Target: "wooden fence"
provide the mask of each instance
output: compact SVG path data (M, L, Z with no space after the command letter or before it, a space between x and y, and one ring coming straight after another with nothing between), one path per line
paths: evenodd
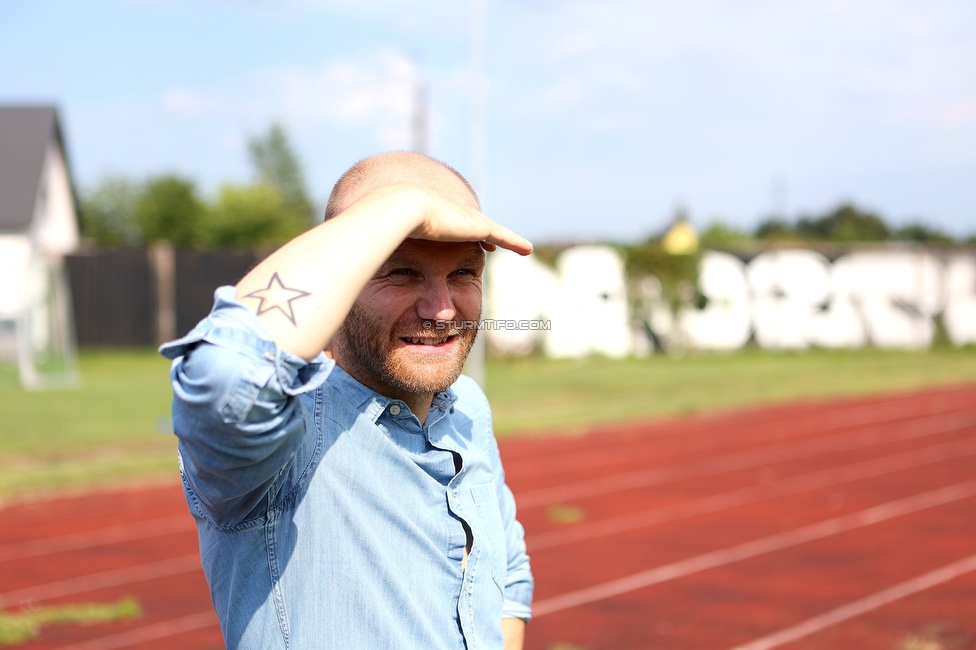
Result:
M262 259L257 253L249 252L178 250L158 247L154 249L69 255L65 259L71 290L77 340L79 347L147 347L183 335L208 313L212 306L214 290L221 285L234 284Z

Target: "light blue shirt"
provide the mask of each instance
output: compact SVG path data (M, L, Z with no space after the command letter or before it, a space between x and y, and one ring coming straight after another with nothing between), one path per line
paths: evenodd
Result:
M502 617L530 618L533 581L512 494L507 487L493 432L488 401L476 383L463 376L448 390L436 395L424 427L402 401L387 398L361 385L323 354L309 363L276 347L256 317L235 299L233 286L216 290L214 311L185 337L161 347L161 354L174 360L172 368L174 430L179 439L180 465L188 506L197 523L203 567L228 648L260 650L322 648L378 649L395 648L480 650L503 647ZM463 522L471 528L473 544L465 569L461 570L466 538Z

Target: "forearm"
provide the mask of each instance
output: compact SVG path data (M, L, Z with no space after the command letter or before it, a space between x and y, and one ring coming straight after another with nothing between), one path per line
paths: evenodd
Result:
M332 339L364 286L406 238L445 242L479 242L490 251L499 245L525 255L532 251L532 245L519 235L490 220L473 207L455 202L435 192L411 184L394 184L375 188L337 216L289 242L246 275L237 286L237 297L255 313L280 348L308 360L314 358ZM277 289L277 301L268 300L271 288Z
M526 624L524 620L517 618L502 618L502 628L504 640L504 650L522 650L524 644L524 640Z
M396 248L421 222L427 208L425 192L407 187L390 186L368 195L341 214L296 238L271 255L243 278L237 286L237 298L255 312L278 346L305 359L312 359L326 346L339 327L363 286ZM284 293L287 302L278 301L278 309L261 300L261 291L271 287L275 274L280 285L299 293Z

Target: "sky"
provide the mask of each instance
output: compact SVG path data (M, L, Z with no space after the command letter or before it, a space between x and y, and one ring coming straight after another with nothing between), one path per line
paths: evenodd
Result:
M427 79L430 115L429 154L475 177L486 214L538 241L636 240L658 233L680 208L700 227L717 220L748 230L773 213L793 218L824 213L846 200L879 213L894 224L920 221L960 236L976 231L976 2L956 0L483 0L484 66L483 174L471 153L470 51L473 0L71 0L0 0L0 104L54 103L59 106L76 183L84 194L109 173L137 178L172 171L194 179L210 195L222 184L252 181L246 142L278 120L285 126L305 170L310 193L323 206L335 179L356 160L382 151L412 147L411 124L417 79Z

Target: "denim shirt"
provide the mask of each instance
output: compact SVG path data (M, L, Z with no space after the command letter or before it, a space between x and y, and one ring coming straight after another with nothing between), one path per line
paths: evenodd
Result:
M486 398L474 381L462 376L449 390L436 395L423 427L403 401L387 398L361 385L322 354L309 363L276 347L256 317L236 300L233 286L217 289L214 310L184 338L162 346L161 353L172 360L173 426L179 441L180 465L186 498L198 529L202 563L228 648L256 649L355 648L480 649L503 648L502 617L530 618L533 584L521 526L515 519L515 501L505 483ZM472 547L464 569L465 523L472 533Z

